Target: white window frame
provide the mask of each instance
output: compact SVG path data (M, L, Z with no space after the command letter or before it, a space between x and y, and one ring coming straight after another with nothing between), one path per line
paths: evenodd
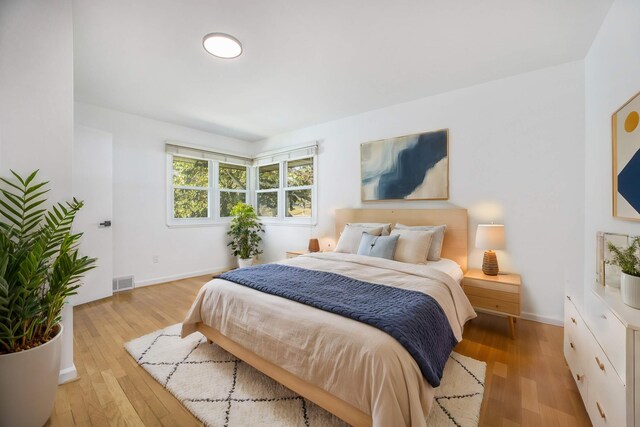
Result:
M256 189L255 204L257 210L257 194L264 192L272 192L277 189L272 189L258 190L259 184L258 167L274 164L279 164L279 187L277 188L278 198L278 213L277 217L269 217L259 216L262 223L269 225L316 225L317 221L317 176L318 172L317 163L317 154L310 155L306 154L277 162L269 163L257 166L254 166L255 174L254 184ZM287 170L288 162L307 158L311 158L313 162L313 184L305 186L291 187L287 187ZM311 189L311 209L312 213L311 217L287 217L285 204L287 191L298 190Z
M277 197L277 212L275 217L268 216L260 216L261 221L264 223L269 223L273 221L278 221L280 217L280 205L281 207L280 198L281 198L280 194L282 186L282 166L280 161L271 163L255 166L253 168L255 176L254 182L255 190L255 195L253 203L257 213L258 211L258 194L267 193L276 193ZM266 189L261 189L259 185L259 168L262 167L271 166L272 165L278 165L278 172L279 178L278 183L278 187Z
M246 186L244 190L220 188L219 185L220 164L237 166L241 166L241 165L213 160L216 164L214 169L216 182L215 180L216 208L216 220L224 222L229 222L232 217L222 217L220 210L220 199L221 201L220 192L237 193L245 193L244 203L252 204L250 198L251 171L252 167L245 166L246 170Z
M264 224L281 225L317 225L318 195L318 165L317 142L263 154L251 158L211 151L204 148L187 144L166 141L166 175L167 179L166 192L166 222L168 227L185 227L227 225L232 217L220 217L220 191L245 193L245 203L251 204L257 211L257 193L277 191L278 197L278 217L259 217ZM209 187L204 187L173 186L173 156L207 161L209 165ZM207 190L209 207L207 218L174 218L174 188L185 188L197 190ZM312 217L285 217L285 191L311 189ZM287 187L287 162L306 158L313 158L313 186ZM219 188L219 163L243 166L247 168L247 186L245 190L225 189ZM273 164L279 164L279 188L260 190L258 180L258 167Z
M205 159L187 155L166 153L167 163L167 225L170 227L180 227L214 225L224 225L230 223L231 217L220 217L220 192L234 192L245 193L245 203L251 203L250 197L253 167L248 166L244 166L247 171L247 187L245 190L229 189L220 189L218 180L220 163L225 164L234 164L232 163L210 159ZM173 182L173 161L174 157L185 158L191 158L208 162L209 182L209 187L204 187L175 186ZM174 218L174 189L179 189L208 190L208 216L205 218Z

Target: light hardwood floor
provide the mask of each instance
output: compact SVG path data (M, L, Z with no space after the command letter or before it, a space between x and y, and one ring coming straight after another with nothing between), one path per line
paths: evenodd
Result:
M48 425L55 426L159 425L188 426L200 424L175 398L138 366L123 348L125 342L158 329L181 321L199 289L211 276L204 276L138 289L74 308L75 363L80 375L78 380L59 387L54 412ZM518 331L515 341L508 338L507 324L500 318L482 314L466 327L463 341L456 349L459 353L487 362L487 381L481 415L481 426L590 426L586 412L562 355L563 328L521 320L517 324Z

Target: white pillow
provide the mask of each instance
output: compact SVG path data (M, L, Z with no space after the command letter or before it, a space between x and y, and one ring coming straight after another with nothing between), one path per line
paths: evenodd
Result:
M390 235L391 227L391 223L348 223L347 225L354 227L369 228L373 228L382 227L382 232L381 236L386 236Z
M428 261L436 261L440 260L446 227L446 225L430 226L407 226L402 224L396 223L394 229L410 230L415 231L433 231L434 234L428 256Z
M434 231L420 231L397 229L391 230L391 236L398 234L400 236L396 248L394 259L397 261L414 264L426 264L428 254L434 234Z
M357 254L360 241L363 233L367 233L376 236L380 236L383 229L382 227L355 227L347 224L341 234L338 242L336 246L335 252Z

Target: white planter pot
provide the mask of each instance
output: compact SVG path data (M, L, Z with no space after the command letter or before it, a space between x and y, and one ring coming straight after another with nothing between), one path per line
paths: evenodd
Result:
M239 268L243 268L252 266L253 262L253 257L245 259L238 257L238 264Z
M622 273L621 276L621 293L622 299L625 304L637 309L640 309L640 277L629 275Z
M60 369L60 361L62 325L59 325L60 329L55 337L43 345L27 350L15 353L0 355L0 418L0 427L35 427L43 426L51 415L54 405Z

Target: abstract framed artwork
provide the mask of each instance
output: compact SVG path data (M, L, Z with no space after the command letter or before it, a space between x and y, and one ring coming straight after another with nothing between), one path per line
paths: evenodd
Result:
M612 115L613 165L613 216L619 218L640 221L640 173L640 93L638 93Z
M361 195L362 201L402 200L447 200L449 196L449 167L448 144L448 129L434 131L369 142L361 144Z

